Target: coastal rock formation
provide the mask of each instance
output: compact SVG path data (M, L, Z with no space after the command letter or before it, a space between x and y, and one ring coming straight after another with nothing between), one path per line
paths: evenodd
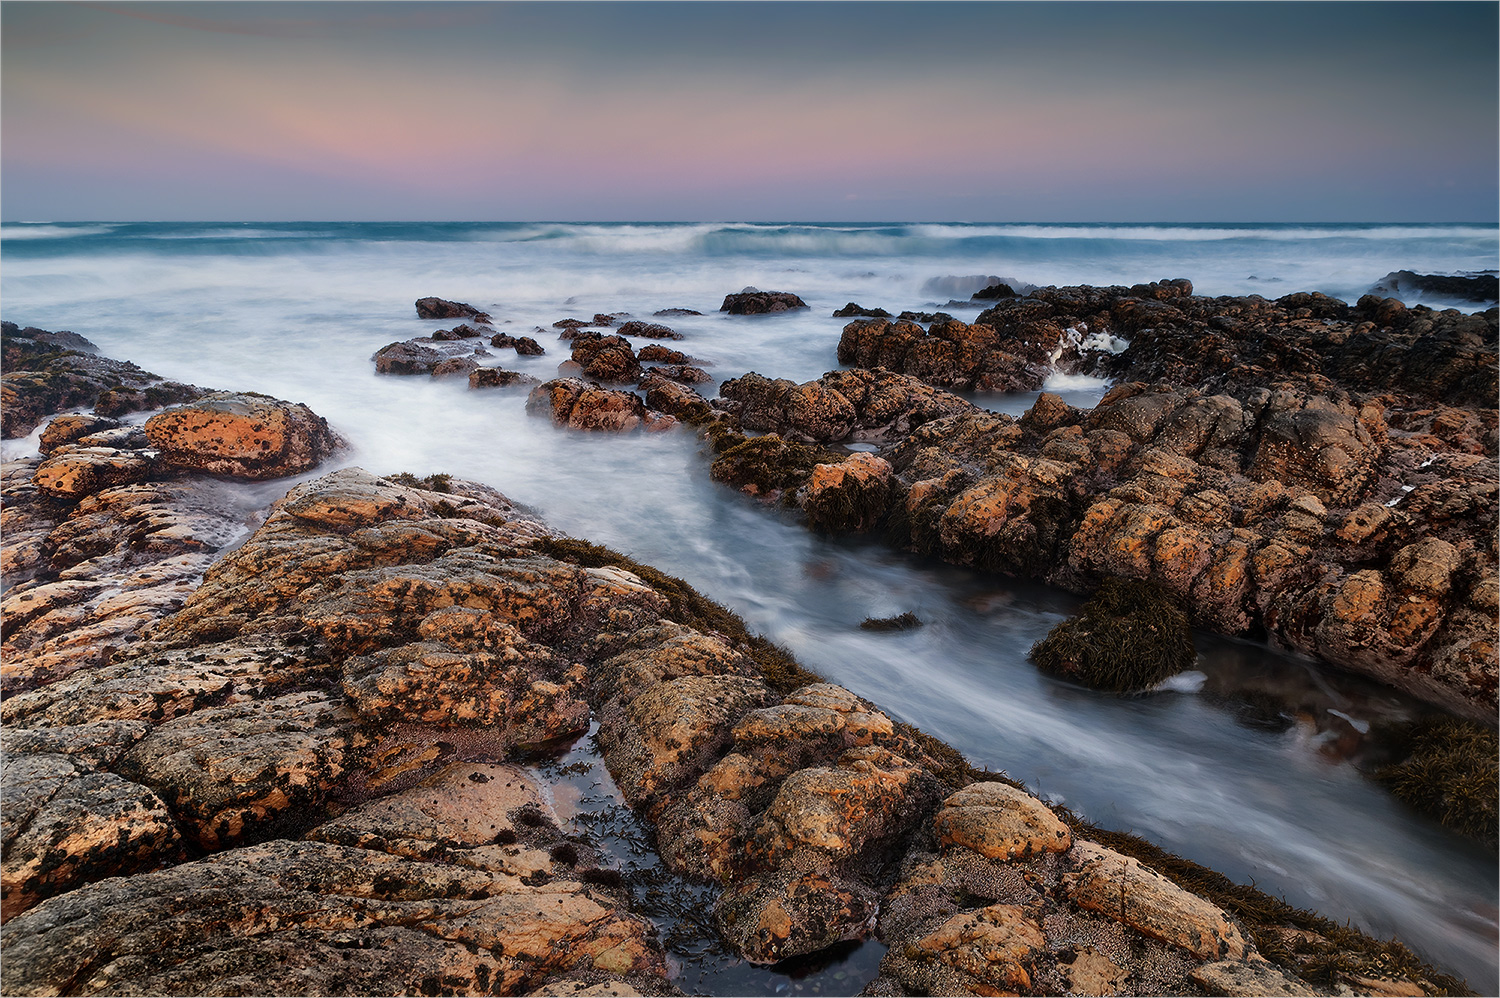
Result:
M641 372L640 361L628 340L617 334L607 336L596 331L580 332L572 341L571 356L575 370L588 379L611 383L633 384L640 380Z
M881 440L901 436L928 421L974 409L970 403L946 392L935 390L916 379L883 370L831 371L818 380L799 385L784 379L768 379L753 372L720 385L721 407L735 416L744 429L776 432L787 438L810 442L829 443L848 439Z
M195 470L247 479L281 478L309 470L347 444L304 404L291 404L257 393L217 392L151 417L145 424L145 435L164 467Z
M555 425L584 430L624 431L643 427L650 429L665 429L677 424L675 418L646 408L640 397L631 392L605 389L577 378L562 378L543 383L532 390L525 406L529 415L549 415Z
M375 364L377 373L395 375L434 375L438 367L446 361L459 358L470 358L485 351L461 340L439 339L431 337L421 337L389 344L377 351L371 358Z
M539 356L545 353L544 349L533 337L514 337L504 333L496 333L491 338L489 342L492 347L501 348L513 348L518 355L529 356Z
M537 379L523 373L494 368L481 367L471 371L467 376L470 389L496 387L506 387L514 385L533 385L539 383Z
M665 325L637 320L623 322L617 329L617 333L622 336L631 336L654 339L679 340L684 339L683 335Z
M492 324L490 315L469 304L445 300L434 297L425 297L417 300L415 304L417 316L422 319L468 319L485 324Z
M21 328L11 321L0 323L0 346L3 350L4 373L0 378L0 435L7 439L27 436L48 416L70 408L95 407L100 416L114 417L192 400L205 394L207 390L164 380L130 363L98 356L97 346L72 332L50 332L31 327Z
M1371 287L1368 293L1382 298L1391 297L1400 299L1408 296L1424 294L1455 301L1494 305L1500 296L1500 279L1493 272L1485 274L1432 275L1418 274L1408 270L1391 272Z
M748 288L740 293L726 295L719 311L726 312L733 315L740 315L774 313L809 307L796 295L788 292L770 291L762 291L752 288Z

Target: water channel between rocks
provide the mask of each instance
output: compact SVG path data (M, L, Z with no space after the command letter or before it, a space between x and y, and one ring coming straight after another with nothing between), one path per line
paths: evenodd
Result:
M568 304L563 274L523 296L517 274L460 267L461 279L443 272L444 257L414 269L412 251L384 257L372 250L358 276L347 259L251 257L196 277L191 257L147 267L106 261L92 271L75 261L7 261L7 320L82 333L111 355L177 380L304 401L353 442L344 461L381 474L443 472L488 483L541 513L551 525L683 578L798 656L805 666L960 749L976 765L1002 771L1100 826L1130 831L1228 876L1381 937L1397 937L1439 968L1464 977L1479 994L1497 991L1497 861L1493 853L1407 810L1359 771L1368 726L1413 715L1420 708L1383 688L1242 642L1199 634L1199 667L1151 696L1118 699L1043 677L1026 659L1029 647L1078 604L1071 594L911 558L868 541L814 537L788 512L766 507L709 480L705 447L687 430L614 437L565 432L524 414L525 390L468 391L463 382L376 376L369 358L381 346L453 324L415 320L411 300L434 293L491 309L501 330L542 340L547 356L480 358L542 378L554 377L567 345L533 329L564 316L685 306L711 312L721 295L749 283L800 291L823 282L805 314L739 319L714 314L665 320L687 338L670 346L712 362L716 381L752 370L804 382L833 368L846 282L888 309L921 307L922 298L875 294L862 278L762 267L665 275L575 276L581 298ZM728 965L707 937L661 923L683 943L680 987L718 993L855 993L874 972L881 948L872 943L827 966L766 975ZM562 760L537 765L550 784L581 788L578 804L605 824L627 820L617 812L599 819L606 776L557 777L554 771L592 759L586 739ZM637 865L640 900L648 901L654 859L627 846L637 832L616 828L611 853L623 869ZM907 611L922 619L921 629L887 633L862 631L860 621ZM284 480L242 490L246 508L276 499L293 483ZM1054 384L1074 406L1097 402L1101 383ZM1033 396L974 397L987 408L1019 414ZM707 918L709 892L679 885L669 889L702 893L696 918Z

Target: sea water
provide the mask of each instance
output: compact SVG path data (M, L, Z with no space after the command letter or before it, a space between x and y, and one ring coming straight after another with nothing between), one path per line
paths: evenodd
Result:
M1199 666L1151 696L1117 699L1042 677L1026 659L1030 646L1078 605L1062 592L911 558L859 538L819 539L783 510L765 507L708 479L706 449L689 430L622 436L571 433L524 414L525 389L469 391L464 380L376 376L370 357L379 347L455 324L417 320L412 301L428 295L469 302L493 314L497 330L536 337L548 350L539 358L496 349L478 361L550 379L569 352L550 323L612 311L648 319L660 308L692 308L704 314L661 319L686 337L669 345L701 360L717 383L750 371L804 382L834 368L842 321L830 313L848 303L976 316L980 305L956 304L992 275L1024 285L1123 284L1186 276L1206 296L1321 291L1351 302L1389 272L1493 273L1500 247L1495 228L1486 226L575 224L360 223L30 224L1 228L0 300L7 321L81 333L109 354L171 379L304 401L353 443L343 462L378 472L449 473L486 482L542 513L551 524L684 578L796 653L808 667L961 749L974 764L1005 772L1099 825L1128 831L1298 905L1404 943L1483 994L1497 990L1497 863L1493 853L1404 808L1357 769L1361 727L1412 716L1418 707L1380 687L1251 644L1199 634ZM809 310L737 318L716 312L724 295L750 286L800 294ZM1048 385L1075 406L1093 406L1107 386L1098 380L1059 377ZM859 621L911 611L926 623L914 632L870 633ZM977 404L1016 415L1034 396L973 396ZM284 493L286 481L244 488L247 508ZM35 438L5 443L7 457L35 450Z

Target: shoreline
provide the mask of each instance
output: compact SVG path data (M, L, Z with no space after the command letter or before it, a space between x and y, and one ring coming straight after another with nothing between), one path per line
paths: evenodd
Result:
M679 590L673 589L670 581L663 581L664 577L656 573L657 578L653 579L650 571L641 566L636 566L632 569L626 566L629 571L638 579L644 578L647 582L652 583L650 587L658 592L662 592L661 585L666 586L667 600L669 606L673 606L675 613L680 616L684 608L691 608L694 603L693 597L702 600L694 594L689 595ZM591 552L587 549L591 547L584 542L574 542L574 544L584 544L583 549L565 544L560 547L555 547L549 554L561 553L565 555L569 555L575 559L582 557L585 561L597 560L600 564L585 567L598 570L607 570L621 567L622 556L615 555L611 552ZM726 618L710 615L699 622L704 626L708 627L708 631L718 631L723 634L723 629L729 625ZM731 650L735 643L744 644L753 650L757 647L755 643L743 630L743 624L739 624L741 634L745 634L745 637L737 639L730 644ZM915 739L915 732L893 730L892 735L911 741ZM800 674L793 672L792 675L796 677L793 681L799 684L817 678L806 674ZM935 769L930 765L926 767L926 771L931 772L941 780L940 774L946 771L943 765L937 765ZM794 686L784 690L780 690L780 685L774 682L770 686L771 690L776 690L782 694L793 692L798 687ZM929 746L926 752L929 759L935 759L943 754L940 750L936 750ZM449 501L440 499L435 501L429 499L429 502L439 503ZM700 608L699 613L707 612L707 608ZM915 972L908 969L903 972L910 973ZM925 807L931 807L933 803L928 803ZM970 773L968 778L972 778L975 774ZM679 625L685 622L678 620ZM447 517L439 516L439 520ZM987 782L993 782L992 778ZM735 638L731 633L730 637ZM761 652L765 652L764 647ZM1062 875L1053 870L1058 875ZM546 544L541 545L545 548Z

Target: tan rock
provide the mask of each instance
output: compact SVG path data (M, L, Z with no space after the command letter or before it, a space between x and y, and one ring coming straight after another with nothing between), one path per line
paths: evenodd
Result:
M147 452L101 447L71 448L48 458L37 467L34 480L39 489L52 496L74 499L108 488L147 480L157 461Z
M1029 919L1021 908L1012 905L998 904L954 916L934 931L907 947L905 957L915 963L941 963L972 977L980 988L1025 990L1031 988L1030 965L1035 953L1046 944L1039 926Z
M1241 959L1254 950L1222 910L1145 867L1136 860L1086 840L1078 840L1069 854L1076 868L1062 877L1067 894L1082 908L1099 912L1148 936L1185 949L1204 960Z
M940 845L965 847L989 858L1024 859L1047 852L1065 852L1073 845L1069 830L1052 811L1031 795L1003 783L984 782L969 785L946 799L934 820L934 826Z
M1192 980L1217 995L1271 998L1271 996L1310 996L1319 994L1304 982L1288 975L1262 958L1249 961L1222 961L1207 963L1199 967L1190 974ZM1420 989L1416 992L1399 992L1403 994L1421 994Z

